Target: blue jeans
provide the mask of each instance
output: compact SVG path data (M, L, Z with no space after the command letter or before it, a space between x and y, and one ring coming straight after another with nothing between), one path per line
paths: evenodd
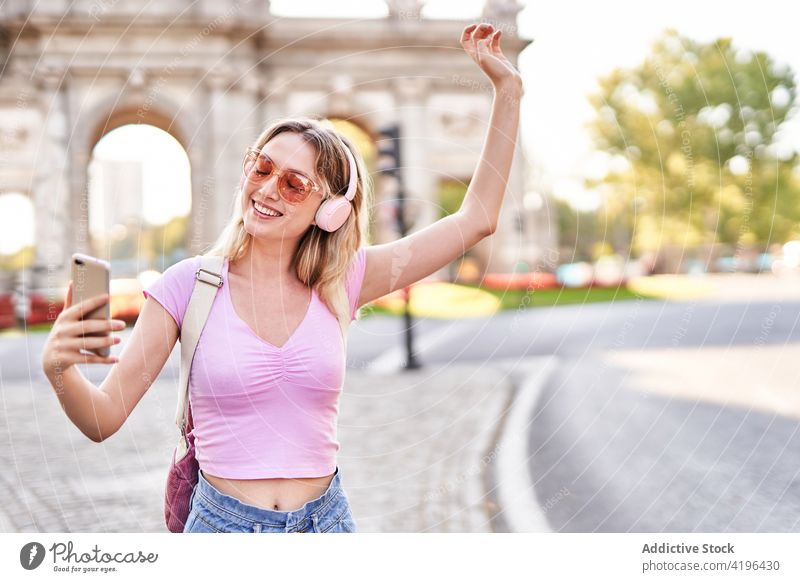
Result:
M212 486L199 470L198 483L195 487L190 502L190 511L183 533L218 533L327 532L355 532L356 528L350 508L348 499L341 485L338 465L334 476L325 492L321 496L306 503L301 508L290 511L279 511L266 509L244 503L235 498L221 492Z

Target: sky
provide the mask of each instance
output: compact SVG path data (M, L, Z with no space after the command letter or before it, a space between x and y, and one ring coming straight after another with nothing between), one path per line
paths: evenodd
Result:
M536 169L537 187L545 187L577 208L595 209L601 201L583 189L583 178L588 174L602 173L602 164L593 149L585 126L594 114L586 96L596 88L596 80L618 66L631 67L641 62L655 39L664 29L671 27L696 40L708 42L722 36L732 36L735 46L752 50L763 50L792 67L800 85L800 52L798 48L796 26L800 10L787 1L763 0L757 3L674 0L661 3L608 0L601 2L580 2L561 0L557 2L525 1L518 17L519 35L534 41L520 56L519 65L525 85L520 136L527 163ZM383 0L351 0L336 3L325 0L271 0L272 12L279 16L381 18L387 13ZM148 221L161 224L185 209L186 194L178 194L173 205L163 205L163 191L177 192L178 187L149 182L146 177L144 213ZM483 5L482 0L427 0L422 17L478 19ZM18 220L7 226L2 220L22 203L17 197L0 197L0 254L32 238L32 234L19 232L22 228ZM175 154L170 143L151 137L141 137L149 144L145 150L162 160ZM787 144L800 151L800 120L795 119L786 135ZM101 155L115 156L109 149Z
M124 126L107 133L95 146L93 153L93 160L130 160L130 152L141 152L146 155L142 157L142 210L143 218L148 224L158 225L166 223L173 217L187 214L191 207L190 165L187 155L178 141L168 133L146 125ZM105 204L115 204L115 193L104 193L93 189L90 193L90 206L95 208L102 202L96 198L105 194ZM90 227L94 231L104 227L101 213L97 213L90 219Z
M517 19L520 37L534 40L520 56L519 66L525 85L520 135L528 163L534 166L543 186L576 207L587 210L597 208L601 201L583 189L583 176L601 173L606 162L596 155L585 126L595 113L586 96L597 88L596 80L617 67L632 67L642 62L654 40L667 28L674 28L684 35L707 43L725 35L733 38L734 46L752 50L763 50L792 67L800 86L800 53L796 28L800 7L792 9L793 2L770 0L757 2L718 2L691 0L672 0L660 3L624 0L584 1L524 1ZM383 0L349 0L346 5L315 0L272 0L272 13L284 16L298 16L311 12L318 16L381 17L387 13ZM480 0L427 0L422 13L424 17L479 19L484 2ZM787 132L786 141L792 147L800 151L800 122L798 118Z

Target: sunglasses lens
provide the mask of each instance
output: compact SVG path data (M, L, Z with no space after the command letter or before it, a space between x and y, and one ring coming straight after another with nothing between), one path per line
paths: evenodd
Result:
M288 172L281 176L280 185L280 192L284 199L291 203L299 203L305 200L311 192L312 187L310 181L303 176L292 172Z
M245 174L251 181L260 181L269 177L272 173L273 169L273 165L271 161L263 156L250 152L245 158L243 168Z
M272 174L273 169L273 165L271 161L267 158L261 155L259 155L256 160L255 165L255 170L258 175L265 178Z

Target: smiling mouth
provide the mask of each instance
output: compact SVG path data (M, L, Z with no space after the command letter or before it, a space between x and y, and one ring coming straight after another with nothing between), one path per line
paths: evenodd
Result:
M260 217L265 218L278 218L284 215L282 214L270 214L260 211L256 205L257 204L255 200L252 200L251 203L255 213ZM259 203L258 206L264 207Z

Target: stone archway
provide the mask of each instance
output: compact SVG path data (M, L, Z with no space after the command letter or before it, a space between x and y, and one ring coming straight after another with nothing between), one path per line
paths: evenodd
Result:
M195 208L195 199L203 188L204 175L200 168L202 160L198 158L198 152L189 148L190 143L187 128L191 124L188 120L191 116L190 112L180 110L178 106L167 99L161 98L157 106L146 106L148 102L142 92L136 92L126 98L121 102L112 95L101 101L96 108L81 121L74 135L74 191L79 193L73 203L73 215L77 227L73 234L73 243L80 252L89 252L88 214L89 210L88 195L88 167L95 145L106 135L116 129L126 125L149 125L170 134L181 146L189 158L191 169L192 208ZM191 220L187 241L197 237L196 229L199 224Z
M389 2L388 16L364 23L343 19L282 18L278 27L266 0L243 3L232 0L202 1L188 11L161 3L136 8L137 19L131 21L131 3L78 3L69 9L20 3L0 10L0 26L16 39L0 80L0 118L14 126L13 153L0 160L0 190L24 191L34 199L37 226L35 286L55 288L67 282L69 254L87 250L88 233L87 170L93 146L106 132L125 123L148 123L173 135L185 148L191 164L192 208L187 245L191 255L202 252L215 240L231 212L244 150L273 119L286 116L326 114L356 123L373 136L387 126L399 126L402 136L403 180L408 199L417 201L418 215L412 230L422 228L439 218L435 199L440 175L470 176L475 169L488 121L491 98L480 72L456 44L467 19L429 20L421 16L416 2ZM536 238L520 242L513 225L523 208L523 164L520 147L512 171L500 224L491 241L490 270L502 270L522 259L530 260L549 244L553 228L537 229ZM504 51L513 61L530 42L516 35L517 2L486 0L483 18L504 27ZM166 18L175 18L167 30L160 23Z

